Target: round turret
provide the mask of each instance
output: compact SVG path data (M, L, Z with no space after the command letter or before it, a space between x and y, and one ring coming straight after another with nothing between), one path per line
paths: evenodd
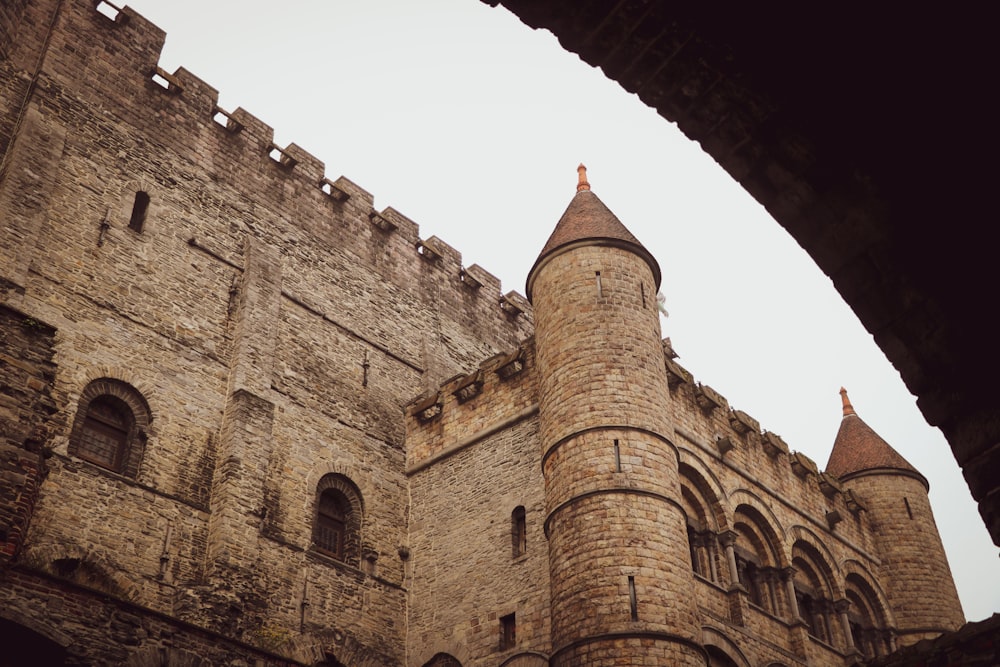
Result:
M895 620L899 645L906 645L960 627L965 619L928 498L929 485L925 477L863 421L856 413L847 396L846 390L842 388L843 417L826 470L862 498L868 510L869 518L882 560L881 579L887 591Z
M704 665L705 657L696 639L698 633L687 550L685 518L678 502L680 495L676 450L670 440L669 393L660 338L657 302L659 268L650 254L590 190L581 165L579 189L529 274L527 292L534 305L540 420L551 584L553 665L609 665L613 664Z

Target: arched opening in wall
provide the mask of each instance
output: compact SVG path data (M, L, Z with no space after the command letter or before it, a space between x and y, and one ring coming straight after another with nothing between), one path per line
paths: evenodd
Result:
M137 191L135 197L128 227L138 233L142 232L145 224L150 200L149 194L143 191Z
M832 645L834 641L832 619L835 613L830 581L827 575L828 568L814 548L800 540L793 545L793 558L792 565L795 570L793 584L799 616L806 624L810 635L822 641Z
M734 530L737 536L733 549L736 563L738 581L747 593L751 604L775 616L780 613L781 587L782 578L777 553L772 536L773 531L768 527L765 519L752 507L744 505L738 507L734 517Z
M9 620L0 618L0 645L3 649L0 653L0 667L22 667L28 665L37 665L56 666L65 664L66 658L66 650L56 642L29 628Z
M689 552L692 570L697 575L711 581L718 581L718 564L717 560L718 548L718 539L714 519L706 512L704 503L693 488L682 478L681 489L682 493L681 498L686 517Z
M438 653L433 656L430 661L426 662L422 667L462 667L460 662L452 656L446 653Z
M314 667L347 667L339 661L332 655L327 653L322 661L314 663Z
M315 550L336 560L357 566L360 560L361 542L362 505L360 493L355 485L347 478L338 474L328 474L321 479L317 487L315 512L313 521L312 542Z
M518 506L513 511L511 517L511 528L512 556L516 558L526 553L526 512L524 506Z
M725 571L725 565L719 542L719 532L723 521L720 503L712 489L699 472L689 465L682 463L679 468L681 479L681 499L686 518L690 560L693 572L699 576L717 583L721 580L720 572Z
M708 656L708 667L741 667L737 662L719 647L712 645L706 645L705 649Z
M129 477L136 477L146 443L151 416L145 398L130 385L117 380L104 378L91 382L82 392L70 438L69 453L101 467Z
M845 596L850 605L847 613L849 626L854 646L860 651L867 661L888 653L892 650L887 637L885 617L877 596L868 583L861 576L851 573L847 578L845 584Z

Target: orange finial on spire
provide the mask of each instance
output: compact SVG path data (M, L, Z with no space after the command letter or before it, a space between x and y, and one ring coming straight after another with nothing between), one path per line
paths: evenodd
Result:
M585 191L586 190L590 190L590 185L587 180L586 171L586 167L582 163L577 167L578 175L578 179L577 192Z
M847 390L841 386L840 393L842 398L843 410L843 416L855 415L856 414L852 405L851 404L847 394Z

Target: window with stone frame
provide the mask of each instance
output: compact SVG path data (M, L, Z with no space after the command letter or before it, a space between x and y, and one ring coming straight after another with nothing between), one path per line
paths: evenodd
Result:
M516 558L526 553L526 514L524 506L518 506L513 511L511 517L511 526L512 556Z
M892 646L888 639L888 634L884 629L886 625L884 609L871 585L855 572L847 576L845 584L845 597L849 605L847 612L849 627L853 644L862 654L867 661L887 654L892 651Z
M499 646L500 650L507 650L515 647L516 643L516 629L515 614L511 613L500 618L500 639Z
M832 644L834 640L831 618L834 614L834 604L832 600L831 588L823 560L811 545L800 540L793 545L793 558L792 565L795 570L793 584L799 616L806 624L810 635L824 642Z
M144 397L132 386L124 382L109 378L101 378L88 384L81 394L70 437L69 453L105 469L133 478L137 475L147 440L151 419L150 411Z
M356 486L345 476L338 474L328 474L321 479L317 487L312 534L312 544L316 551L334 559L358 567L360 562L362 506L361 495Z

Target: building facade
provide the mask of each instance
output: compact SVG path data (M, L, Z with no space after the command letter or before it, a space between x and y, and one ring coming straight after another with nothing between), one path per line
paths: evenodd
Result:
M130 9L80 0L11 0L0 9L0 567L0 634L11 651L0 664L139 665L836 665L857 663L962 625L963 616L927 498L927 481L859 418L844 393L844 418L826 472L682 368L658 327L658 263L591 191L582 169L576 193L528 277L527 296L501 292L499 281L394 210L375 211L372 195L345 178L328 179L321 162L298 146L276 147L272 129L245 111L219 109L215 90L183 68L169 74L156 66L165 34Z

